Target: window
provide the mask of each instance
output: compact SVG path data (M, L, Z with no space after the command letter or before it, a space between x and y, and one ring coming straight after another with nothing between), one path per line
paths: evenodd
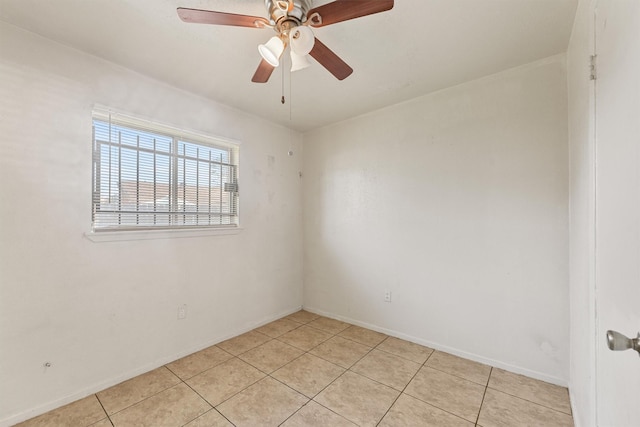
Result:
M93 180L92 219L93 231L218 227L238 227L238 145L224 141L106 112L94 111L93 120Z

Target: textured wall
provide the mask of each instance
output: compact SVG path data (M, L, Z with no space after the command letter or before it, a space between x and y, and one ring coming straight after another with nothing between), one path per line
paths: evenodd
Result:
M470 358L566 386L569 368L567 104L565 57L561 55L435 93L361 117L305 134L303 207L305 240L304 277L304 301L306 307ZM392 291L392 303L383 302L384 290Z
M0 424L18 421L83 396L287 313L302 305L302 256L300 180L298 174L301 167L301 135L265 121L194 96L80 52L62 46L2 23L0 27L0 244ZM94 243L83 236L91 227L91 109L97 103L166 124L240 141L241 233L236 235ZM177 306L188 304L188 319L177 321ZM52 362L52 367L44 371L43 362Z

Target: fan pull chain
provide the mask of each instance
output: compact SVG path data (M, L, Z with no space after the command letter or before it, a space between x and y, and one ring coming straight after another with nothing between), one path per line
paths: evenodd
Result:
M281 94L282 92L281 102L284 106L285 102L284 89L284 66L282 66L282 77Z

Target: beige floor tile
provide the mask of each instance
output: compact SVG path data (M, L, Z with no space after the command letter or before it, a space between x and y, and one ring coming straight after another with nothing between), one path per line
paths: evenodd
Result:
M483 398L485 387L467 380L427 367L423 367L413 379L405 390L405 393L446 411L470 421L475 422L477 418Z
M185 425L184 427L232 427L234 426L215 409L211 409L210 411L200 416L194 420Z
M262 333L272 338L275 338L288 332L299 327L300 327L300 323L290 320L283 318L267 324L261 327L255 329L255 331Z
M254 330L217 344L218 347L236 356L260 345L270 340L271 338Z
M379 425L381 427L405 427L410 426L433 427L473 427L474 424L412 397L405 394L402 394L388 412Z
M573 427L573 420L570 415L539 405L535 403L506 394L489 388L486 392L478 421L478 425L485 427L523 427L527 426L546 427Z
M151 397L110 417L115 427L133 426L140 427L180 427L211 409L210 405L183 383L177 385Z
M308 351L325 341L331 338L331 334L325 332L317 329L303 326L278 337L278 340L282 341L288 344L303 350Z
M203 350L91 396L23 423L21 427L61 426L110 427L109 413L116 427L131 426L230 427L234 425L255 427L283 425L287 427L308 426L381 426L472 426L476 419L481 427L556 426L573 426L567 389L481 364L339 321L300 311L250 332Z
M299 323L307 323L312 321L320 317L319 315L303 310L301 310L297 312L285 317L285 319L291 320L295 321Z
M491 367L486 365L443 352L435 351L429 358L425 365L430 367L477 383L486 386L491 372Z
M383 341L388 337L384 334L378 332L363 328L358 326L353 325L339 333L339 337L340 336L370 347L374 347Z
M493 368L489 382L489 387L521 398L565 413L570 415L571 411L568 391L566 388L512 373L499 369Z
M403 340L393 337L389 337L376 347L378 350L382 350L387 352L413 361L417 363L424 363L434 350L405 340Z
M281 427L357 427L355 424L340 416L315 402L311 401L297 412L284 423Z
M272 340L240 355L239 358L266 373L270 373L303 354L303 351L277 340Z
M275 378L310 398L312 398L338 377L344 373L345 369L310 354L306 354L270 374Z
M240 359L234 358L185 381L190 386L213 406L216 406L242 390L252 384L263 378L266 375Z
M353 341L336 336L322 343L310 351L310 353L345 368L349 368L371 350L371 348Z
M308 402L308 398L277 381L271 378L267 377L249 387L217 407L220 412L236 426L243 427L278 426L305 404Z
M179 383L181 380L165 367L162 367L133 378L103 391L98 393L97 396L108 414L110 415L120 411L173 386Z
M373 350L355 364L351 369L353 371L374 380L394 388L401 392L421 367L421 364L378 350Z
M212 346L197 352L166 365L173 373L183 380L190 378L227 360L233 356L216 346Z
M79 400L16 425L16 427L34 427L57 426L88 426L101 420L106 418L106 414L95 395L92 395Z
M308 326L316 328L322 330L331 334L337 334L349 327L351 325L347 323L337 320L325 317L320 317L312 321L307 324Z
M374 426L380 421L399 395L398 391L357 374L347 371L313 399L317 402L360 426Z
M102 420L90 425L89 427L113 427L112 423L111 422L108 418L106 418Z

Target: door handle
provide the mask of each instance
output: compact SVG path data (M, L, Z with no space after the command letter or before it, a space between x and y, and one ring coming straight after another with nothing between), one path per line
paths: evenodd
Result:
M610 330L606 332L607 344L610 350L615 351L621 351L625 350L632 349L638 352L640 357L640 333L638 333L638 337L633 339L629 338L622 334L616 331Z

